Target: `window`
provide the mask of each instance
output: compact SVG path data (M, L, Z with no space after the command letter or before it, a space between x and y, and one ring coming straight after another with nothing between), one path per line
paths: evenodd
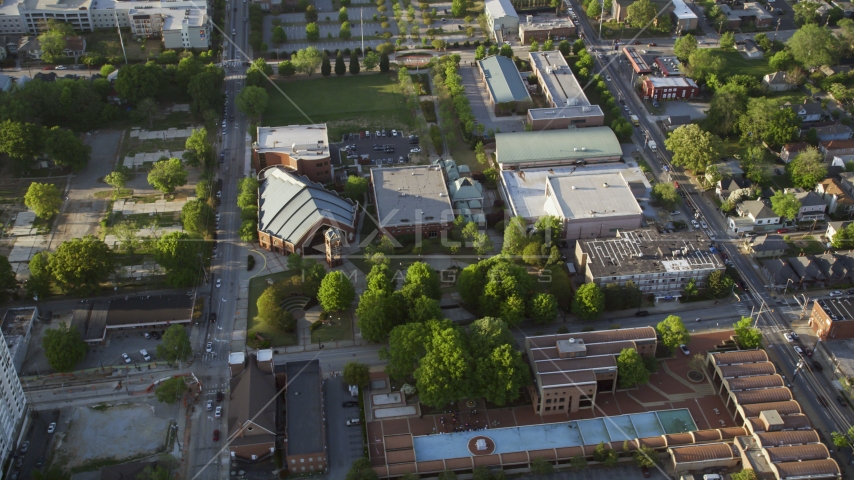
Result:
M305 462L305 458L300 458L300 463L304 463Z
M545 407L545 411L551 411L551 407Z
M431 238L436 238L438 235L437 231L431 231L428 233L428 237Z
M552 399L546 399L546 404L550 404L552 403Z

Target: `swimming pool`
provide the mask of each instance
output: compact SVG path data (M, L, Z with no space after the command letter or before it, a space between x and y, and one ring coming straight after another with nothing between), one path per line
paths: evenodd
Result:
M683 433L698 430L688 408L651 412L556 423L452 433L417 436L413 437L416 461L428 461L469 456L468 443L473 437L486 436L495 441L495 454L586 445L595 445L601 442L621 442L625 440L658 436L667 433Z

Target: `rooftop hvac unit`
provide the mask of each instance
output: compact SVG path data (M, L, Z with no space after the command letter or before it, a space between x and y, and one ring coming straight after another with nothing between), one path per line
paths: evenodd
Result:
M581 147L581 151L586 151L586 147Z
M609 184L607 182L602 184L603 188L608 188Z

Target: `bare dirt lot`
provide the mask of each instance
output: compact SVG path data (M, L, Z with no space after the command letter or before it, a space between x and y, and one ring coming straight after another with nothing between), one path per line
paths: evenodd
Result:
M139 404L118 404L104 408L78 407L69 412L64 412L61 424L58 429L61 434L56 440L51 463L62 465L67 470L107 460L115 462L127 459L140 458L162 452L165 447L170 420L157 415L153 406L141 403Z

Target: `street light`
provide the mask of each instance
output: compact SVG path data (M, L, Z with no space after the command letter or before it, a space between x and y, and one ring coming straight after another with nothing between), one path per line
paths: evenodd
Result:
M783 294L784 296L787 292L788 285L791 281L793 284L793 280L791 278L787 280L786 286L784 290Z

